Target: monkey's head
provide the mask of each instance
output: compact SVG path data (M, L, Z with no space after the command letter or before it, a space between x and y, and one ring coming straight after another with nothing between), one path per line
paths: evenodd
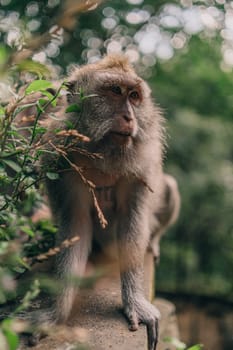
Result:
M146 141L156 120L156 114L159 118L160 114L158 110L153 104L150 97L150 90L148 86L135 72L125 57L121 56L111 55L96 63L87 65L80 68L76 68L71 75L68 84L69 89L68 104L81 103L82 110L76 122L77 130L90 138L91 142L87 145L92 151L99 152L108 155L128 153L140 144ZM84 92L85 99L80 102L80 89ZM75 121L75 114L71 117Z

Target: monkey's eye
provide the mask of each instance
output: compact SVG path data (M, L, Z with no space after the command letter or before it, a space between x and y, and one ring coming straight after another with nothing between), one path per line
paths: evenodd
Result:
M117 85L113 85L112 87L111 85L111 90L114 94L121 95L122 93L121 87Z
M135 90L131 92L130 91L129 98L135 101L138 101L140 98L139 93Z

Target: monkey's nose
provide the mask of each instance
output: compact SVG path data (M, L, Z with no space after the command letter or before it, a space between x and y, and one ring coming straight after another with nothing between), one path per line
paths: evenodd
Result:
M125 115L124 113L123 118L126 122L131 122L133 120L131 116L126 114Z

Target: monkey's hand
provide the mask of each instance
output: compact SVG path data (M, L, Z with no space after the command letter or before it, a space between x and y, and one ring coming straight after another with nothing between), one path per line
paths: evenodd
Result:
M160 317L160 313L158 309L144 298L144 296L141 296L134 299L134 301L129 303L128 305L124 307L124 311L130 323L129 328L132 331L136 331L140 323L146 324L147 332L148 346L148 350L156 350L158 339L158 321Z

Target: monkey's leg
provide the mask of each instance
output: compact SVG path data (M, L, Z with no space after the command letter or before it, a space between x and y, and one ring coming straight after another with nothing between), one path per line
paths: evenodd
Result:
M61 284L61 291L57 297L56 304L55 315L57 323L61 323L66 322L70 314L77 291L77 279L75 282L75 278L79 278L83 276L85 270L88 257L91 248L92 236L92 224L90 214L86 213L81 210L78 213L73 212L73 216L70 220L68 229L67 227L62 230L60 236L60 241L64 241L66 239L71 239L77 235L80 239L72 246L63 250L57 257L56 265L57 275Z
M54 315L56 323L61 323L66 322L70 314L76 294L77 288L77 280L75 284L75 277L82 277L84 272L91 247L92 235L92 221L91 216L92 198L87 186L81 182L79 176L74 172L68 172L61 175L58 181L47 181L47 186L48 194L54 217L58 224L59 229L57 235L57 246L62 245L67 240L72 242L72 238L79 237L79 240L67 248L63 249L57 256L55 265L56 275L60 284L60 289L54 308Z
M34 323L39 324L37 323L48 325L48 327L54 324L66 322L71 312L74 301L78 291L77 284L77 280L75 284L75 277L82 277L84 273L91 245L92 237L92 227L91 218L87 214L80 210L77 214L68 220L69 225L61 225L58 235L59 235L58 245L66 239L70 239L75 236L79 236L80 238L75 244L70 247L65 249L57 256L56 263L56 267L57 277L60 289L53 306L48 310L40 310L35 317ZM29 345L35 345L40 339L46 335L44 332L36 331L29 339Z
M145 298L142 286L143 280L143 265L147 239L143 236L143 232L145 232L146 223L143 217L142 218L138 211L135 217L135 207L128 216L129 220L123 219L119 226L118 238L121 279L122 299L125 313L129 321L130 325L129 329L133 331L138 329L139 323L143 323L147 326L148 344L148 350L155 350L158 339L158 321L160 314L158 310Z

